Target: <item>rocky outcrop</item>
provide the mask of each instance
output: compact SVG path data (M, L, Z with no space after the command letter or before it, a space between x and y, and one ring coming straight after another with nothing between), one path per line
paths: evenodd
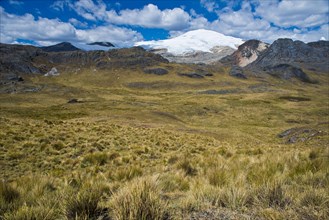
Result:
M237 51L233 54L235 64L241 67L244 67L253 62L269 47L269 44L262 42L258 40L250 40L239 46Z
M179 76L184 76L186 77L198 79L206 77L213 76L213 74L212 73L202 72L192 72L190 73L178 73Z
M59 74L58 70L54 67L50 70L50 71L45 74L44 76L58 76Z
M258 40L249 40L244 43L238 47L238 51L237 49L233 54L229 55L222 59L222 62L232 65L235 65L240 67L244 67L255 61L269 46L269 44L262 42Z
M143 70L144 72L144 73L148 74L163 75L168 74L168 70L161 68L148 68Z
M282 132L279 135L278 133L278 137L284 139L286 143L292 143L305 142L310 140L315 137L324 135L324 131L309 127L301 127L299 128L291 128Z
M236 65L233 65L231 68L230 73L229 71L229 75L237 78L243 79L247 79L246 75L244 73L242 68Z

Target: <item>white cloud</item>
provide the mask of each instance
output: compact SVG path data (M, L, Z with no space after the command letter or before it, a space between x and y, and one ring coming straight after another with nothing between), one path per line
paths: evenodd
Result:
M95 41L107 41L112 42L118 46L130 46L134 44L134 42L142 40L143 38L141 34L128 28L117 27L112 25L108 25L85 30L81 30L76 28L70 23L63 22L58 19L51 19L40 17L36 18L30 14L26 14L21 16L7 13L0 5L0 14L1 18L0 27L0 41L4 43L13 43L19 39L27 39L36 42L41 45L48 45L65 41L80 43L89 43ZM72 18L70 22L73 22Z
M1 21L0 25L1 31L5 36L17 39L19 38L23 39L36 40L56 40L60 41L69 40L73 40L75 36L75 28L71 24L62 22L57 19L51 19L39 17L38 19L35 19L33 15L27 14L20 16L6 13L2 7L0 11L1 17Z
M85 30L77 30L77 37L80 41L90 43L88 42L105 41L110 42L114 44L114 45L125 46L132 46L135 42L143 40L143 38L141 34L135 31L130 30L130 29L118 27L111 25L107 25L109 26L100 26L93 29Z
M9 4L14 5L22 5L25 3L17 0L9 0Z
M57 0L59 1L55 1L51 6L50 4L50 8L52 8L58 11L63 11L65 6L70 3L68 2L70 1L62 0Z
M278 1L280 0L262 1L258 0L256 10L256 15L260 16L264 19L268 21L273 23L278 26L283 27L297 26L298 27L315 27L323 24L328 23L328 19L329 5L327 0L315 0L311 1L307 0L300 0L296 1L290 0L286 0Z
M69 4L71 8L73 8L79 15L88 20L92 20L94 21L99 20L103 20L105 16L106 12L106 4L102 1L97 1L99 2L95 4L93 0L79 0L72 4Z
M291 38L295 40L301 40L307 42L316 41L323 37L327 39L329 34L328 29L328 21L320 26L315 24L320 24L321 17L317 17L317 14L311 15L312 14L305 15L300 9L304 7L304 0L299 3L303 6L299 6L297 1L294 2L299 11L298 14L296 11L294 16L299 18L297 20L293 17L286 17L285 23L275 26L271 25L272 20L260 16L258 7L262 7L266 4L270 7L266 10L269 17L273 9L273 14L278 13L272 7L277 4L277 0L269 1L260 1L256 0L251 2L257 1L256 8L256 12L253 12L250 2L244 1L241 5L241 10L235 11L231 8L227 7L223 10L217 11L219 18L213 22L203 23L205 28L217 31L227 35L241 38L246 40L251 39L259 39L270 43L279 38ZM299 21L300 17L297 16L304 16L308 25L304 25L303 20ZM287 27L296 26L292 29L286 28L288 24L292 24ZM314 25L318 26L318 28L307 28ZM317 10L323 12L328 9ZM303 23L298 26L298 22ZM304 15L299 15L301 13Z
M70 22L73 26L78 27L87 28L88 26L89 25L85 22L82 22L74 18L70 18L69 20L69 24Z
M106 22L112 24L120 25L124 25L139 26L147 28L162 28L168 30L176 30L188 28L190 19L191 19L190 15L181 8L177 8L161 10L156 5L152 4L145 5L142 9L126 9L117 11L113 9L109 10L106 9L106 4L101 0L96 3L92 0L80 0L73 3L66 0L67 1L58 1L53 4L53 8L61 9L66 5L73 10L79 15L85 19L92 21L101 21ZM116 8L121 6L115 3Z
M187 28L189 25L190 15L181 8L177 8L161 10L155 5L149 4L140 9L128 9L122 10L117 13L114 9L106 12L107 16L106 21L110 23L117 24L139 26L149 28L162 28L168 30L178 30Z
M200 2L201 6L207 9L207 11L212 12L216 11L215 10L216 8L217 10L219 6L218 5L216 2L217 1L211 0L200 0Z
M51 7L56 10L63 11L67 7L80 15L82 20L73 17L67 22L63 22L58 19L36 18L30 14L19 16L7 13L0 7L1 16L0 31L1 42L13 42L19 38L32 40L46 44L56 41L73 41L78 42L109 41L119 45L133 45L133 42L142 39L142 35L134 30L116 26L119 25L148 28L161 28L169 31L171 37L176 36L190 30L201 29L215 30L224 34L245 39L258 39L269 42L284 37L306 41L315 41L323 37L328 39L328 2L321 0L308 1L302 0L295 1L289 0L265 0L236 1L220 0L227 7L219 9L217 0L199 0L208 10L214 12L219 16L216 20L210 21L203 15L199 14L193 8L188 12L182 7L161 10L154 4L146 4L143 8L118 10L108 9L103 0L60 0L53 3ZM88 29L88 24L94 21L96 25L101 22L101 26ZM240 4L240 10L234 10L236 4ZM113 1L113 7L118 9L118 5Z

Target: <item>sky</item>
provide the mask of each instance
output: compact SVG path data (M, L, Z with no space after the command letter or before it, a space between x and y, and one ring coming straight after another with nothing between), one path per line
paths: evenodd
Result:
M171 38L192 30L201 29L213 30L226 35L240 38L244 40L255 39L270 43L279 38L289 38L306 42L317 41L321 39L329 40L329 0L237 0L233 1L223 0L110 0L0 0L0 43L11 43L30 44L38 46L46 46L66 41L77 44L85 44L98 41L110 42L119 47L128 47L133 46L135 42L146 40L157 40Z

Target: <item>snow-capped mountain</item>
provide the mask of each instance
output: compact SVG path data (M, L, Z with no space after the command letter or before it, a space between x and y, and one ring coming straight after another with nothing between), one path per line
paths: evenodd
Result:
M212 52L211 49L217 46L227 46L236 49L240 45L244 43L242 39L224 35L220 33L213 31L200 29L198 30L190 31L182 35L170 39L155 41L147 41L137 42L134 46L141 46L148 49L167 49L167 52L176 55L182 55L200 51L205 52Z
M242 39L224 35L220 33L213 31L200 29L198 30L190 31L182 35L170 39L155 41L147 41L137 42L134 46L141 46L147 49L153 50L156 54L157 52L171 61L192 63L199 62L207 63L212 62L232 53L238 48L238 46L244 43Z

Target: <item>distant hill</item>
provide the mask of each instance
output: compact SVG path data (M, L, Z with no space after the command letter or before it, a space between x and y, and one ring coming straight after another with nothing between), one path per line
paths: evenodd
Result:
M91 51L84 51L73 47L63 47L56 45L46 48L41 48L32 46L5 44L0 44L0 73L31 74L44 74L50 71L54 66L60 71L63 69L68 70L93 67L99 69L126 68L146 67L168 62L169 61L159 55L151 53L140 47L125 48L106 51L95 50ZM65 49L70 49L74 49L74 51L65 51ZM68 44L63 44L69 46Z
M72 45L71 43L67 42L63 42L55 45L43 47L41 47L39 48L46 52L63 52L74 51L78 51L82 50Z

